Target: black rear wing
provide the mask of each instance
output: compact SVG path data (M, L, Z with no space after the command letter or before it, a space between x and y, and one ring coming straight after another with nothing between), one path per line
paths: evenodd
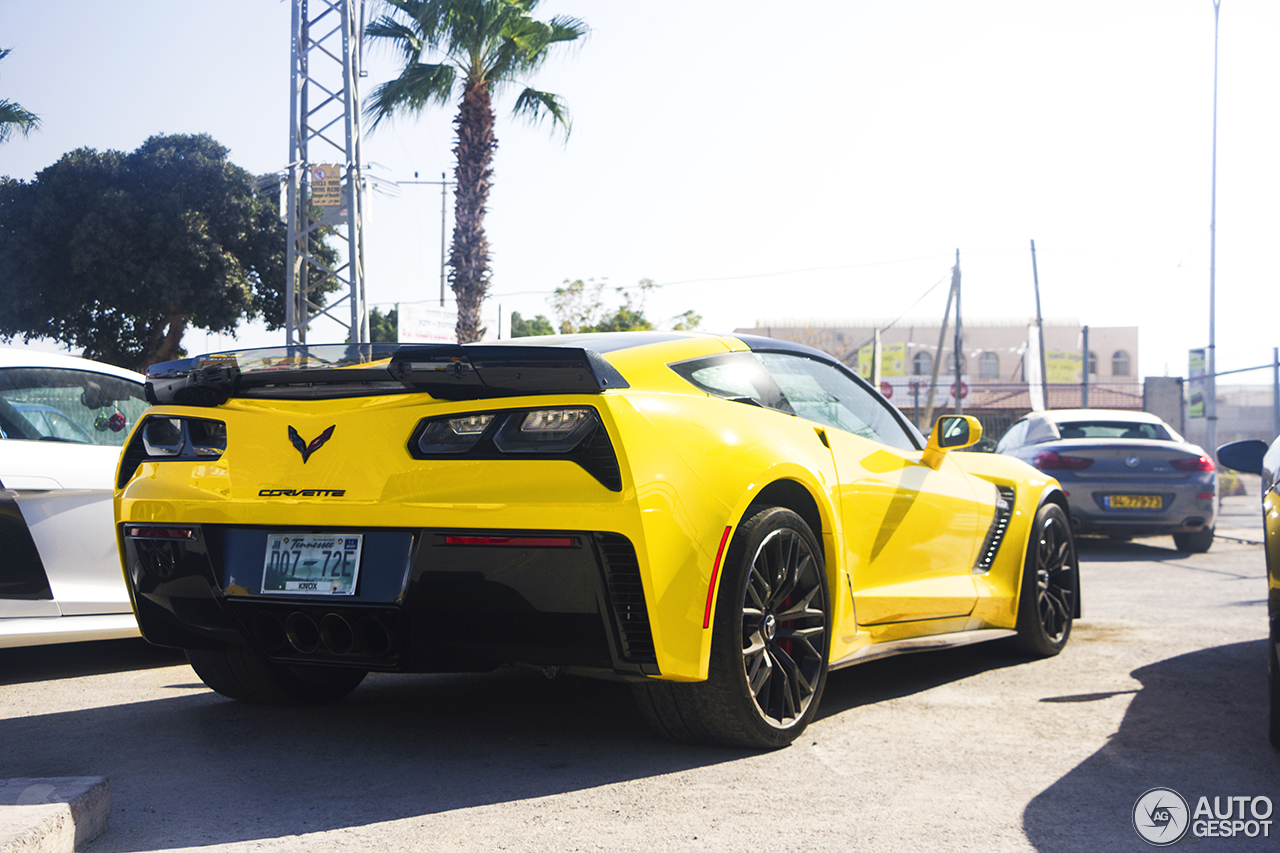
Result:
M415 344L409 345L364 344L348 345L295 346L217 354L156 364L147 370L146 393L150 403L215 407L235 397L302 399L317 399L424 391L437 399L465 400L534 395L592 393L630 387L621 374L598 353L581 347L498 345Z

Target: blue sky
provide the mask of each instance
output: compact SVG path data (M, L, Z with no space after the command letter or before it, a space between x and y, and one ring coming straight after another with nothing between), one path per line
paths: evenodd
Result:
M648 277L663 285L649 297L645 312L659 322L693 308L714 331L785 317L937 316L945 303L944 287L910 307L961 256L966 317L1032 315L1034 308L1028 242L1036 239L1044 313L1090 324L1140 326L1142 374L1185 374L1187 348L1207 344L1213 11L1212 0L1134 0L1068 3L820 0L800 4L683 0L618 3L545 0L540 15L577 14L593 29L585 45L551 61L533 83L564 96L576 121L568 144L509 119L510 96L501 100L489 228L495 308L551 315L547 294L566 279L595 278L626 286ZM43 130L0 148L0 172L25 180L75 147L131 150L153 133L206 132L230 148L232 161L256 173L280 170L287 160L289 8L282 0L155 0L24 2L0 0L0 45L14 50L0 67L0 93L42 116ZM1220 78L1218 206L1218 369L1267 363L1276 333L1280 175L1277 156L1280 6L1271 0L1223 0ZM368 297L376 305L433 299L438 292L439 194L435 187L402 187L398 196L373 194L367 227ZM451 170L452 110L436 109L380 128L365 139L367 166L383 180L434 179ZM376 51L366 57L366 93L394 72L394 56ZM239 344L278 344L283 335L248 326ZM188 334L189 349L230 347L235 341Z

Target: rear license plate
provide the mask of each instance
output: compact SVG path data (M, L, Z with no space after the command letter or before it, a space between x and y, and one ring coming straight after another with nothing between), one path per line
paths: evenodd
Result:
M362 534L344 533L322 534L272 533L267 538L262 587L263 594L329 595L354 595L363 538Z
M1108 495L1103 498L1104 506L1109 509L1163 509L1162 495Z

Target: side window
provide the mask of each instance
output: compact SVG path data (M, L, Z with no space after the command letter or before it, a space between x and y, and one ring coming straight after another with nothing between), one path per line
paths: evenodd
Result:
M824 425L850 432L904 450L918 450L917 444L889 407L881 398L833 365L802 356L778 353L760 353L759 358L797 415Z
M787 399L761 363L759 356L750 352L737 352L669 365L675 372L706 393L725 399L755 404L790 414L795 414Z
M89 444L122 446L129 430L147 406L141 384L109 375L71 369L33 368L0 368L0 439L53 440Z
M1023 444L1029 427L1029 421L1023 420L1016 423L1009 428L997 443L994 450L996 453L1006 452Z

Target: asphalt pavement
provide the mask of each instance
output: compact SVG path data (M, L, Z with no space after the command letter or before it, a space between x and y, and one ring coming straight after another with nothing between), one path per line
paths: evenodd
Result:
M0 651L0 777L96 776L111 780L110 825L87 849L93 853L174 850L231 851L391 850L636 851L1120 851L1150 850L1133 829L1134 803L1149 789L1167 786L1189 800L1242 797L1280 803L1280 755L1266 743L1265 576L1256 485L1251 496L1225 499L1218 531L1248 534L1219 539L1207 555L1180 554L1167 536L1130 542L1080 540L1084 612L1063 655L1043 661L1022 661L993 644L872 662L832 674L818 719L793 747L765 754L661 742L647 732L622 685L512 669L487 675L373 676L343 703L312 709L259 708L227 701L205 689L178 655L133 640ZM1275 832L1266 838L1187 837L1200 851L1280 849Z

